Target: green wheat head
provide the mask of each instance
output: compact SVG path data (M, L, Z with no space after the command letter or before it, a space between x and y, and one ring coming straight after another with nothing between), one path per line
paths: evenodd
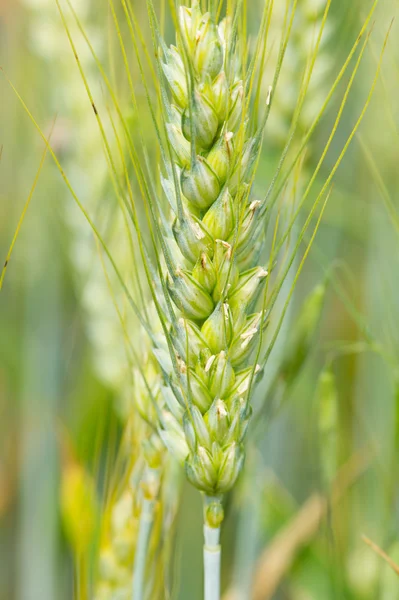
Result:
M251 198L251 186L262 134L250 105L251 80L241 56L238 30L238 9L218 23L210 13L203 13L196 2L190 7L179 8L177 46L163 47L161 66L171 94L164 97L167 138L164 154L170 154L163 183L171 204L170 218L162 223L166 232L166 267L164 274L174 320L168 332L172 354L170 364L160 362L169 385L164 391L164 405L160 420L162 440L184 465L188 479L208 496L218 496L228 491L234 484L242 467L244 456L243 441L251 413L248 391L260 368L254 360L260 332L266 323L266 314L255 309L268 277L267 268L258 262L265 246L265 226L266 204Z

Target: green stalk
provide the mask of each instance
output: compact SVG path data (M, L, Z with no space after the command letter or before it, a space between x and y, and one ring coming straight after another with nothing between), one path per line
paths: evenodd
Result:
M132 600L144 600L145 596L145 579L147 559L149 552L149 546L151 533L154 521L155 507L159 490L160 482L160 470L147 465L142 480L142 486L144 494L142 504L134 563L133 571Z
M220 537L220 527L216 529L210 527L205 524L204 527L204 600L220 600L220 576L221 554L221 547L219 543Z
M132 600L143 600L145 597L145 579L146 561L148 554L148 549L150 537L154 519L154 514L155 500L146 498L143 501L142 509L140 517L139 530L136 550L134 564L132 594Z
M220 600L220 582L221 560L221 547L220 540L221 522L218 518L213 523L211 506L216 506L223 510L219 500L205 495L204 500L204 544L203 549L204 571L204 600Z

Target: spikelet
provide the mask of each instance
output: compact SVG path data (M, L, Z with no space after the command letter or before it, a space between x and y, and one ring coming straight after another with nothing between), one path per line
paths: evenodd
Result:
M131 592L134 557L138 535L142 496L141 492L137 493L145 467L143 461L138 460L133 465L130 475L122 487L110 497L105 508L102 523L102 530L96 579L95 594L94 599L99 600L110 600L115 597L128 598Z
M297 5L293 26L278 85L273 98L273 116L268 124L268 133L270 141L280 150L287 142L287 136L298 102L302 77L309 66L317 41L322 24L327 0L304 0ZM323 31L305 101L297 125L297 133L301 136L307 132L325 99L329 78L333 65L333 60L329 50L329 42L332 36L334 28L333 18L329 13ZM278 39L284 19L285 7L285 2L277 2L273 14L270 34L273 39Z

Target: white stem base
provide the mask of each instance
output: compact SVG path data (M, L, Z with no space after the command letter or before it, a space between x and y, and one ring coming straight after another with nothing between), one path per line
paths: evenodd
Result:
M221 557L220 534L220 528L212 528L204 524L204 600L220 600L220 577Z

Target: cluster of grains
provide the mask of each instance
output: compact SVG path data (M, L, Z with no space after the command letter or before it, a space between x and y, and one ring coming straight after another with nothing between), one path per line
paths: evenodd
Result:
M109 498L101 519L101 539L98 566L96 574L95 600L126 600L131 598L134 565L138 543L141 519L147 519L150 524L149 536L152 531L151 540L147 540L146 552L150 553L149 546L157 549L157 554L151 557L151 562L157 570L162 571L162 555L159 551L162 543L162 499L159 498L162 481L163 461L164 450L157 435L148 436L148 427L143 423L130 422L129 436L123 448L123 454L131 464L129 476L122 478L122 483L118 480L116 493L112 494Z
M96 590L94 600L111 600L115 598L119 600L130 600L132 592L132 581L133 565L138 536L140 518L142 511L143 496L145 492L139 487L145 470L143 461L138 460L134 466L130 476L121 490L114 498L110 498L103 518L107 522L103 532L98 569ZM150 491L151 483L148 480L147 492L157 495L158 491L158 482L153 482L154 490Z
M138 529L138 515L134 510L134 495L129 485L110 507L110 520L106 538L103 542L100 555L98 581L94 600L109 600L115 597L128 600L131 595L132 566Z
M312 58L322 24L327 2L326 0L304 0L298 3L283 66L273 100L273 117L268 124L268 136L270 141L275 143L279 148L285 145L288 133L298 101L302 77ZM326 95L326 87L332 68L333 60L329 48L329 43L334 27L332 23L332 19L329 14L324 28L311 78L307 92L306 99L300 115L297 127L301 135L306 133L316 115L321 108ZM284 19L286 3L282 2L277 2L273 14L270 36L274 39L278 40Z
M168 179L163 181L165 191L173 207L170 246L174 261L166 276L168 292L179 313L177 323L170 334L177 357L173 368L165 359L165 353L156 352L170 385L162 388L164 405L161 416L161 436L166 445L185 465L186 473L192 484L209 496L220 496L234 485L244 460L243 441L251 412L248 397L249 388L259 370L254 358L263 321L261 312L256 312L256 305L269 274L258 261L264 245L264 226L265 204L250 199L251 181L259 138L250 134L243 64L237 60L235 23L226 18L217 25L209 13L203 14L195 1L191 8L181 7L179 12L180 30L176 46L164 47L163 70L173 98L166 108L169 119L167 129L172 156ZM207 521L218 521L221 517L220 510L211 504Z
M154 599L165 597L165 580L169 555L169 544L173 538L173 531L179 494L178 472L164 457L164 448L155 434L151 437L136 431L139 444L132 452L130 474L119 483L117 492L109 497L102 515L102 529L98 563L96 572L94 600L129 600L133 597L138 598L150 597ZM138 561L138 555L143 559Z
M101 229L107 227L107 240L117 263L121 265L121 270L125 272L128 266L123 218L110 201L105 178L107 167L96 124L77 69L72 69L65 28L54 0L23 0L31 9L29 42L33 50L44 59L53 83L47 100L52 111L59 113L50 142L63 157L66 169L76 183L77 192ZM65 205L65 214L69 231L70 255L76 281L76 289L84 315L84 327L92 347L93 366L100 379L120 396L120 409L125 415L128 407L126 384L129 380L126 354L121 325L105 280L102 266L97 254L93 234L77 207L68 201ZM66 24L74 38L81 65L95 92L100 88L95 62L86 44L82 41L73 15L68 10L64 15ZM79 20L90 38L101 41L98 30L92 25L90 0L81 0L76 8ZM96 44L100 58L105 50L105 42Z

